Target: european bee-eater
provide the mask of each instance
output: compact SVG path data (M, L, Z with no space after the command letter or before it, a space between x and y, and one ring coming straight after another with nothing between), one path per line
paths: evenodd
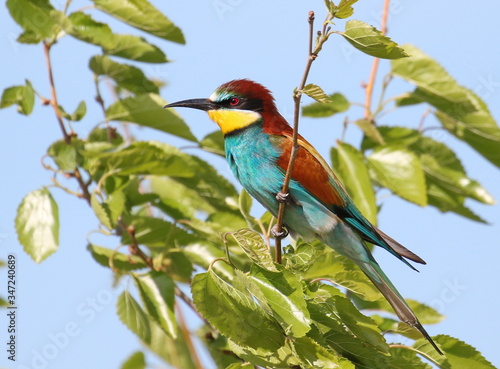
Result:
M403 298L375 260L364 241L380 246L413 268L405 258L421 264L426 264L421 258L371 224L361 213L329 166L312 145L299 135L298 140L299 148L292 174L284 217L284 224L289 231L307 240L316 238L356 263L386 298L402 321L418 329L437 351L441 352ZM206 111L211 119L219 126L224 136L226 158L235 176L247 191L276 217L279 205L277 195L281 192L293 144L292 139L293 129L279 113L269 90L263 86L250 80L242 79L231 81L222 85L207 99L190 99L169 104L164 107L188 107Z

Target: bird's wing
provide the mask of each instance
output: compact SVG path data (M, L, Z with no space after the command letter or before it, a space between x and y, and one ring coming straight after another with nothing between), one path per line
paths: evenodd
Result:
M403 257L425 265L425 261L371 224L361 213L352 200L341 183L327 163L312 145L299 135L298 139L299 149L295 162L291 178L299 183L312 195L341 219L353 227L364 240L382 247L414 269ZM279 144L283 151L277 163L285 173L287 169L293 144L292 137L292 129L281 130Z

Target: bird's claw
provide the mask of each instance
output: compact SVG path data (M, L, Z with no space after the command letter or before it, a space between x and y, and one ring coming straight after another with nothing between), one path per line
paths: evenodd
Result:
M281 231L278 231L277 226L276 224L271 230L271 232L274 238L279 238L281 239L287 237L289 233L287 229L284 227L282 227Z
M288 203L292 201L292 197L291 199L290 193L286 193L278 192L275 197L278 201L278 202L282 203L284 202Z

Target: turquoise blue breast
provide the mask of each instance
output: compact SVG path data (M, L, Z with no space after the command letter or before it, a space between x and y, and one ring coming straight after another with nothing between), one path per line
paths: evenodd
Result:
M281 149L272 142L272 137L262 132L262 126L254 125L233 135L227 135L225 139L225 145L226 157L230 167L236 177L249 194L258 201L274 215L276 216L279 204L276 198L276 194L281 191L284 180L284 172L275 164L281 153ZM313 231L315 227L308 224L308 217L304 215L303 207L299 205L287 205L285 213L285 223L289 228L305 238L314 237ZM296 198L304 198L305 193L301 185L294 181L290 182L290 192Z

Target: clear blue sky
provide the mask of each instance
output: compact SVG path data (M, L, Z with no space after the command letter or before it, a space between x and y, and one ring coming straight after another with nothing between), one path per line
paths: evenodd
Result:
M34 368L33 363L44 364L37 355L45 357L45 368L116 368L141 343L117 319L114 306L119 292L111 288L112 276L110 270L97 265L86 250L86 234L97 227L97 220L86 204L58 191L53 191L59 206L61 222L60 250L40 265L35 264L23 251L17 240L13 220L20 201L27 193L50 183L50 174L41 168L40 161L50 143L61 137L52 110L37 103L33 115L27 118L16 113L15 108L1 110L0 165L3 180L0 185L0 258L14 252L18 259L19 338L17 363L20 368ZM292 118L292 90L299 83L306 57L307 11L314 10L319 21L323 18L323 1L289 1L285 3L267 1L217 0L198 2L154 0L154 4L168 15L185 33L188 45L180 46L149 37L151 41L163 49L172 62L164 65L142 65L148 76L165 79L169 85L160 94L169 101L209 96L216 86L231 79L246 77L261 82L273 91L279 108L286 118ZM431 208L423 209L393 197L384 198L379 224L382 229L420 255L429 263L418 274L378 250L376 256L403 295L430 304L448 317L442 324L426 327L431 334L449 334L474 345L494 364L500 365L497 335L500 329L498 281L500 207L471 202L466 204L492 224L482 225L451 214L442 214ZM423 1L393 0L388 33L397 42L415 44L439 61L462 84L476 91L487 102L495 119L500 120L500 72L499 27L500 2L493 0L472 3L461 0ZM99 53L99 48L66 38L53 51L55 79L62 105L72 111L82 98L88 103L88 116L74 127L81 134L87 133L102 117L98 106L93 103L94 91L91 72L87 68L89 56ZM309 81L320 83L327 92L341 91L352 101L363 101L362 82L367 80L372 59L352 49L341 37L333 37L313 66ZM47 78L41 46L19 45L14 42L21 29L11 21L4 6L0 10L0 87L22 84L27 77L43 95L49 95ZM500 171L462 143L450 136L437 133L431 137L443 141L457 151L470 176L484 185L496 199L500 201ZM329 149L340 136L342 116L326 120L301 120L301 132L328 159ZM355 6L356 18L375 25L379 23L382 1L360 1ZM202 112L181 110L198 138L216 128ZM422 107L387 116L382 123L416 127L423 111ZM134 131L140 139L155 139L176 144L184 143L160 132L143 129ZM3 312L0 316L0 366L13 367L5 356L6 318ZM202 154L231 179L228 168L223 160ZM96 18L112 23L118 32L136 32L92 11ZM68 340L60 340L56 352L47 349L66 329L72 333ZM361 135L351 127L345 140L357 146ZM0 295L6 296L6 269L0 269ZM89 2L79 0L72 3L73 10L86 6ZM350 119L361 117L362 109L349 110ZM406 84L398 83L391 93L403 92ZM388 62L382 62L379 78L388 70ZM225 12L216 12L216 6L227 5ZM59 0L54 3L60 9L64 2Z

